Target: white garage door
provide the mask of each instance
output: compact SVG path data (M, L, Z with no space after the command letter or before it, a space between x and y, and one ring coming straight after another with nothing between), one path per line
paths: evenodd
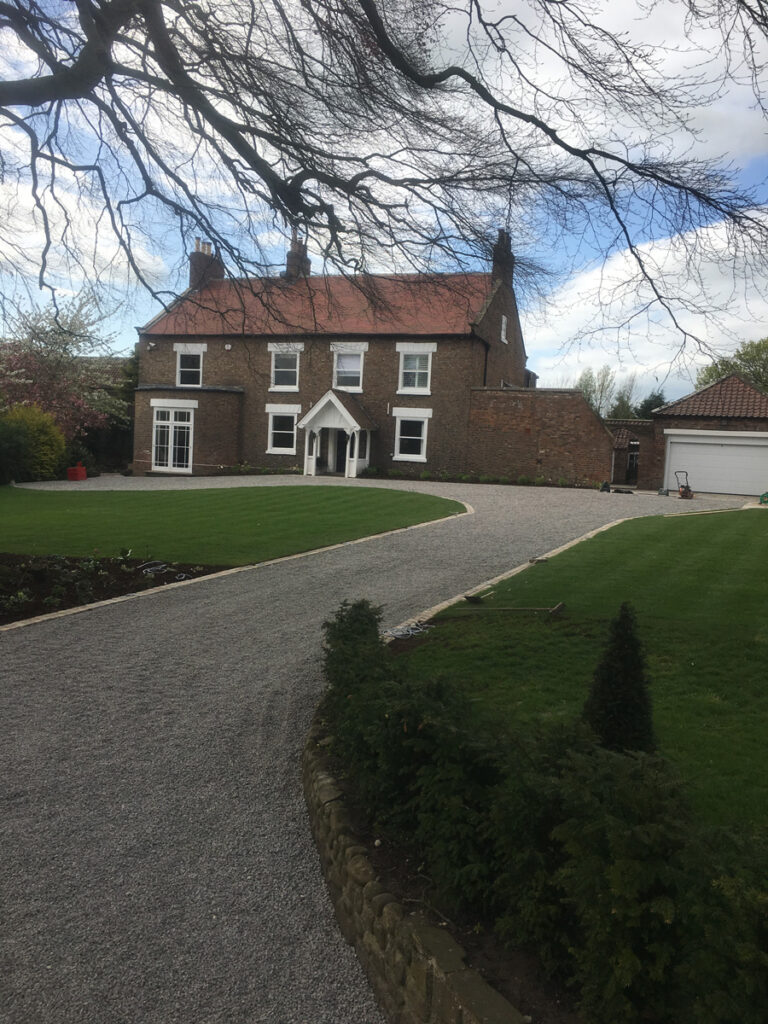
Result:
M667 430L665 434L667 439L665 487L676 489L675 470L687 470L692 491L754 495L758 495L768 491L768 433L751 432L699 431Z

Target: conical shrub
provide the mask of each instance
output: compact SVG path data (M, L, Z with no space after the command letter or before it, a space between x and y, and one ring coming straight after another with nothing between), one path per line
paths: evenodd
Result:
M623 603L618 616L611 622L609 639L602 658L595 671L591 690L584 707L583 716L595 733L602 746L613 751L638 751L653 752L656 746L652 715L652 705L642 649L636 632L636 621L634 611L628 603Z

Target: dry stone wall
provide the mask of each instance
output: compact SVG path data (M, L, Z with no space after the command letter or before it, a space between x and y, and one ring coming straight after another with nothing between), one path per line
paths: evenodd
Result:
M345 809L340 789L329 771L323 744L324 733L318 720L309 732L303 755L303 786L313 834L340 929L346 940L354 946L368 978L390 1024L525 1024L526 1019L466 964L463 948L448 934L419 915L408 914L394 896L383 889Z

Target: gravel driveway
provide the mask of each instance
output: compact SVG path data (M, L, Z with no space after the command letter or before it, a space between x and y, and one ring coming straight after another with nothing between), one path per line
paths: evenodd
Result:
M366 597L384 606L385 626L393 624L616 518L683 510L675 497L428 483L410 487L470 502L474 514L0 633L0 775L2 787L0 921L0 1018L5 1024L266 1022L281 1024L378 1024L382 1020L351 950L337 933L308 831L299 778L300 747L322 687L319 669L320 624L343 599ZM95 479L77 488L211 486L212 481L116 478ZM685 503L685 511L741 506L745 500L716 497ZM239 478L214 485L285 486L285 479Z

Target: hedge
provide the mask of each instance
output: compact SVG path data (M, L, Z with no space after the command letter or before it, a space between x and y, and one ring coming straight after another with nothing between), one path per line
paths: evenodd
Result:
M502 940L535 952L546 969L576 991L580 1008L588 1024L734 1024L763 1024L768 1003L768 889L765 872L768 837L763 831L742 837L726 830L707 830L691 816L682 782L670 762L654 753L605 750L585 723L503 733L495 722L482 721L461 691L437 679L424 685L413 681L379 638L380 610L363 601L343 605L325 627L325 670L329 688L323 705L334 739L334 749L347 768L360 804L378 830L412 846L443 896L488 915Z

